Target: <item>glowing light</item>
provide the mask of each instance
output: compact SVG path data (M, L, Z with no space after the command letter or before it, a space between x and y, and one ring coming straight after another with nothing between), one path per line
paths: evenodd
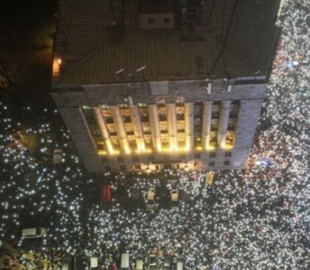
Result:
M59 76L60 74L60 68L62 64L62 59L58 57L55 57L53 61L53 66L52 68L53 72L53 76Z
M103 155L101 156L106 155L107 155L107 152L104 150L98 150L98 155Z

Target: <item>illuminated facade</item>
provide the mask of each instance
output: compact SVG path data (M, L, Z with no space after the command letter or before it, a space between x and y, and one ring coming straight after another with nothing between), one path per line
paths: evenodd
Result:
M223 169L244 168L252 143L266 87L266 78L273 40L265 39L261 53L265 59L255 57L246 59L250 64L244 64L243 59L237 53L241 46L248 50L247 45L240 45L241 38L235 37L230 40L230 49L236 53L225 54L225 62L216 63L216 41L211 41L199 31L200 23L194 36L186 30L193 25L184 14L184 6L179 7L182 12L185 17L178 29L171 29L171 17L174 25L174 15L171 4L166 10L158 9L158 16L148 12L150 8L144 2L143 9L138 17L143 18L143 27L129 22L137 20L132 10L140 10L138 6L121 6L123 2L114 2L114 16L105 13L112 9L104 9L104 4L94 0L84 0L79 2L79 9L73 9L72 2L62 0L60 4L60 20L54 60L55 69L52 95L87 169L92 172L101 172L109 170L144 171L148 172L159 171L166 167L180 168L185 170L202 169ZM99 5L94 12L105 14L108 25L98 21L98 17L86 9ZM93 33L86 32L83 38L74 35L78 25L82 25L82 32L93 28ZM154 31L153 18L164 21L160 25L161 31ZM239 30L238 23L244 14L234 14L236 34ZM98 38L95 32L104 29L111 36ZM68 37L69 22L63 18L70 15L72 20ZM199 6L200 13L195 16L202 16L206 6ZM271 24L270 29L264 34L272 36L274 29ZM119 25L115 26L116 21L129 32L122 33ZM93 50L87 54L86 44L93 46ZM120 6L125 13L116 18ZM219 23L215 19L211 26L217 29ZM147 22L152 24L151 30L147 29ZM162 31L165 22L170 25ZM268 6L272 1L262 1ZM146 19L149 13L153 19ZM250 47L254 41L250 40ZM249 18L254 16L250 13Z

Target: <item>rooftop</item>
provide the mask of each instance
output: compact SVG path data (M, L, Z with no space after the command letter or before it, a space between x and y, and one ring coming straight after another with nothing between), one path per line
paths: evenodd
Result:
M272 56L276 30L275 21L278 0L259 0L255 1L243 0L228 1L224 0L212 1L206 0L195 15L197 19L188 23L182 22L182 8L179 4L175 6L176 28L171 30L140 30L137 26L138 1L104 0L59 0L59 12L57 38L55 46L55 57L61 58L61 66L60 75L54 78L53 85L59 85L98 84L116 82L191 79L234 77L261 75L267 75Z

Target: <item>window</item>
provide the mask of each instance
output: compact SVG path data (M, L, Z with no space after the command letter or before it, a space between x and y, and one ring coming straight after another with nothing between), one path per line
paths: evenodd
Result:
M231 157L231 152L230 151L226 151L225 153L225 157Z
M144 122L149 122L149 116L146 114L145 114L141 116L141 121Z
M164 21L165 25L166 24L170 23L170 18L165 18Z
M211 131L213 132L217 132L218 128L218 126L216 125L211 125Z
M150 18L148 20L148 24L153 24L154 23L154 19Z
M123 122L127 123L131 122L131 117L128 115L123 115L122 120L123 118Z
M230 131L234 131L235 129L233 124L228 124L228 128L226 128Z
M209 158L215 158L216 156L216 152L210 152L209 156L211 157Z
M210 161L209 164L209 166L214 166L215 164L215 162L214 161Z
M200 159L201 158L201 154L199 153L195 153L194 155L196 159Z
M105 120L107 124L111 124L114 123L113 118L111 116L107 116L105 119Z
M211 115L212 119L219 119L220 114L218 113L220 112L212 112L212 117Z
M165 114L159 114L159 121L166 121L167 119L167 115Z
M230 165L230 161L229 160L225 160L224 162L224 166L229 166Z
M229 117L232 118L237 118L237 114L236 110L233 110L229 112Z

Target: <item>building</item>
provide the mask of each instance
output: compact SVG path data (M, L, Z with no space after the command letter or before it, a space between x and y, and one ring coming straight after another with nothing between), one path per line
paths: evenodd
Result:
M225 169L244 168L252 143L266 89L266 83L271 67L275 43L277 0L261 0L257 1L241 0L230 1L186 0L142 0L138 1L104 0L59 0L58 28L54 54L52 96L69 130L86 168L91 172L102 172L108 170L133 170L150 172L172 167L188 170L197 169Z

